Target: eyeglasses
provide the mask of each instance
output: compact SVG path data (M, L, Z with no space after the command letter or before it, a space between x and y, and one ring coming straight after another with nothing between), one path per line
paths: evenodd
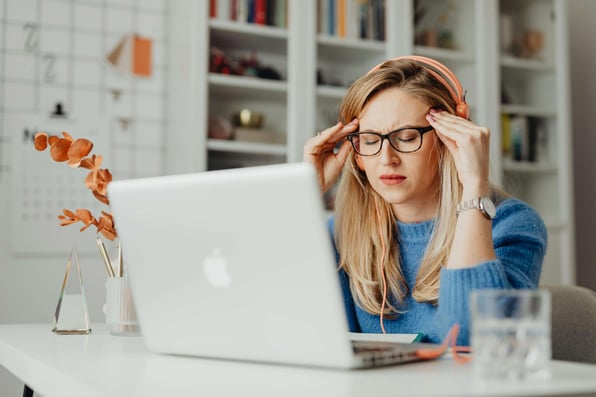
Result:
M382 134L374 132L355 132L346 136L351 143L356 153L362 156L373 156L377 154L381 151L383 141L387 139L394 150L403 153L410 153L418 151L421 147L423 142L422 137L427 132L433 130L432 126L424 127L408 127L395 130L386 134Z

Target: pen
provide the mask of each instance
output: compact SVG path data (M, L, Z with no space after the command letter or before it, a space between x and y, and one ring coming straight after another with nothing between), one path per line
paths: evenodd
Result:
M97 244L105 266L109 276L114 277L115 275L108 255L104 244L98 237L97 240Z
M123 267L122 248L121 243L119 243L118 246L118 277L123 277L123 273L124 271Z

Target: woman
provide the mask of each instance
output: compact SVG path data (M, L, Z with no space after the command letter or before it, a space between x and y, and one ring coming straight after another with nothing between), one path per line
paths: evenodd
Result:
M476 288L537 288L546 247L546 229L539 215L526 204L492 187L489 182L489 130L469 121L469 112L460 83L447 67L429 58L410 56L389 60L374 68L351 86L340 107L340 122L311 138L304 147L304 160L312 163L318 171L322 192L327 191L342 174L338 189L334 216L330 221L349 326L351 332L423 333L423 342L440 342L455 323L461 326L457 344L469 345L469 318L468 293Z

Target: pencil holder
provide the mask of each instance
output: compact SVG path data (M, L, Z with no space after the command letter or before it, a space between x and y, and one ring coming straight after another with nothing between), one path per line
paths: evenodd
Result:
M106 319L106 323L112 335L127 336L133 336L141 334L131 291L128 277L108 277L106 284L106 304L104 308Z

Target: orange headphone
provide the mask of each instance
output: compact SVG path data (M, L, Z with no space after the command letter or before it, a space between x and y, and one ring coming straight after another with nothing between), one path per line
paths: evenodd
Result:
M409 56L402 56L384 61L371 69L367 74L369 74L379 69L386 61L405 60L412 60L418 62L422 66L434 77L442 84L446 87L456 104L456 115L466 119L469 119L470 110L465 100L465 92L461 84L453 72L443 64L433 59L421 56L411 55Z

